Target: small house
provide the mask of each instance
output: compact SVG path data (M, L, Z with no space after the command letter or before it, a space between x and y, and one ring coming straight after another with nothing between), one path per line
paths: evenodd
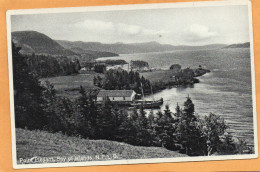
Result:
M136 98L135 97L136 94L134 90L100 90L100 91L97 96L97 101L103 101L107 98L109 98L110 101L132 101Z

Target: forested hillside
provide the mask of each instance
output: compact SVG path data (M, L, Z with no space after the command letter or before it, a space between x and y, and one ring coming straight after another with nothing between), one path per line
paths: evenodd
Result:
M32 54L32 53L37 54L45 54L61 56L69 56L76 55L78 54L74 52L64 48L55 41L43 34L35 31L19 31L17 32L12 32L12 39L17 45L18 46L22 47L21 52L21 53Z
M27 55L23 57L26 59L26 62L31 71L39 77L42 78L42 77L46 77L61 76L68 75L77 74L81 68L81 67L80 63L78 59L73 60L68 58L64 56L55 57L47 55Z

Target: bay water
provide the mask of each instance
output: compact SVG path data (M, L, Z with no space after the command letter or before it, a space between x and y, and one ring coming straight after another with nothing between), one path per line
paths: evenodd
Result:
M188 95L192 100L195 105L195 111L197 115L202 116L211 113L223 116L227 124L230 126L229 131L237 137L245 139L252 146L254 142L253 123L252 80L251 75L251 69L250 48L235 48L233 49L202 50L190 51L182 51L164 52L133 54L122 54L117 57L112 57L108 59L122 59L128 62L132 60L143 60L148 62L151 68L162 69L169 69L170 65L175 64L180 64L184 68L188 67L192 68L196 68L200 65L204 68L211 70L211 72L199 77L200 82L191 87L181 88L172 88L164 90L146 98L149 99L153 98L158 99L162 97L164 100L164 104L161 109L163 110L167 103L170 107L171 111L175 113L175 108L177 103L182 107L183 103ZM109 58L99 58L99 60L104 60Z

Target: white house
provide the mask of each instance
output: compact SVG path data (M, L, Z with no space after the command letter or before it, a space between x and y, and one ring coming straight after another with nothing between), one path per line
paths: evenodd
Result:
M97 96L97 101L102 101L106 99L104 98L109 98L110 101L132 101L136 98L135 97L136 94L134 90L100 90L100 91Z

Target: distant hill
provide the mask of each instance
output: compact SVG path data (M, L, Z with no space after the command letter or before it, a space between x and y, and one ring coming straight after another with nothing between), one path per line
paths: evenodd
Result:
M39 130L35 131L31 131L17 128L16 131L16 144L18 163L20 163L19 158L23 158L42 157L55 157L59 156L66 157L65 162L68 162L68 157L75 156L82 156L83 158L87 156L92 158L92 160L98 160L94 158L98 155L102 158L102 154L106 159L108 155L109 156L115 155L115 160L124 159L158 158L188 157L187 155L179 153L175 151L171 151L164 148L158 147L152 147L134 146L124 143L114 141L102 140L96 140L82 139L78 137L71 137L64 135L60 133L54 133L54 134ZM81 161L76 159L72 161Z
M215 44L200 46L189 46L185 45L175 46L168 44L161 44L157 42L133 43L127 44L123 43L105 44L97 42L68 41L62 40L54 40L44 34L34 31L19 31L15 32L12 32L12 39L17 45L22 47L21 53L47 54L51 55L66 56L80 59L80 61L90 61L100 57L109 57L118 56L118 54L144 53L153 52L160 52L180 50L201 50L218 49L228 46L224 44Z
M30 53L41 54L58 55L69 56L76 55L78 54L70 50L66 49L59 44L58 43L47 36L41 33L34 31L19 31L17 32L12 32L12 39L18 46L22 47L21 52L22 53Z
M68 41L63 41L65 42L61 45L56 41L52 39L46 35L36 31L19 31L15 32L12 32L12 40L16 45L21 47L22 48L20 52L24 54L33 54L31 53L40 54L44 54L54 56L66 56L70 58L76 59L76 58L80 60L81 62L92 61L100 57L107 57L118 56L118 54L107 52L94 51L90 50L86 50L68 43L70 42Z
M247 43L236 44L232 44L222 48L250 48L250 42L245 42Z
M90 42L74 41L76 42L59 40L57 42L66 48L71 49L69 50L74 50L74 52L79 52L80 50L81 49L87 52L90 50L92 51L113 52L111 53L122 54L142 53L153 52L162 52L166 51L183 50L195 50L206 49L204 50L211 49L217 49L222 48L226 46L225 44L214 44L202 46L187 46L183 45L179 46L175 46L168 44L161 44L157 42L134 43L124 44L126 43L121 43L105 44L97 42Z
M59 44L65 48L70 50L76 53L81 54L87 54L98 57L109 57L118 56L118 54L110 52L104 51L98 51L90 49L86 49L86 47L85 46L81 44L76 42L66 41L57 40L55 41L59 43Z

